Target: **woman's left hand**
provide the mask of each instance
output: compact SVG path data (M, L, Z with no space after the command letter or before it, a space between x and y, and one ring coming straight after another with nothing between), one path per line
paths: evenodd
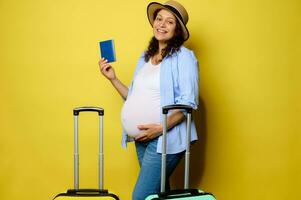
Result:
M142 132L138 134L135 138L135 141L144 142L151 140L161 135L163 130L161 124L145 124L143 125L138 125L137 128L142 131Z

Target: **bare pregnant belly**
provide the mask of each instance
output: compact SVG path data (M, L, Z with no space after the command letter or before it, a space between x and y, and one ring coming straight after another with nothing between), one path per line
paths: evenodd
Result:
M151 97L147 97L147 95L140 96L134 95L127 99L124 104L122 109L121 116L122 124L125 131L129 136L134 137L138 135L141 131L137 128L138 125L151 124L156 124L160 123L160 102L156 102L152 101Z

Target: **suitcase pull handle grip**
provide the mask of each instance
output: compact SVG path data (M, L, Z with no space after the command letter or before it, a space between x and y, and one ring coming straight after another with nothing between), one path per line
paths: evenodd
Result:
M192 109L193 110L191 106L180 104L176 104L172 105L164 106L162 109L163 114L167 114L169 110L179 109L183 109L184 110L188 113L192 113Z
M97 115L103 116L104 114L104 109L103 109L99 107L96 107L87 106L83 107L80 107L73 109L73 112L74 116L78 116L80 112L96 112L99 114Z

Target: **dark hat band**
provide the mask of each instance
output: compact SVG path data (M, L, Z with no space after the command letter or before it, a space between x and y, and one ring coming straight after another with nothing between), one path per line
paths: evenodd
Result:
M167 5L162 5L172 11L173 13L177 15L177 17L179 17L181 21L185 24L182 17L178 11L178 10L171 6Z

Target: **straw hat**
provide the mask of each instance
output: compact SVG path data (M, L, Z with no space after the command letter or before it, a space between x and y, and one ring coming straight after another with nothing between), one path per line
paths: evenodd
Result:
M183 35L185 42L189 37L189 32L186 26L187 23L189 18L186 10L181 4L176 1L172 0L170 0L163 4L162 4L155 2L151 2L147 7L147 13L148 19L151 25L153 26L154 18L154 14L156 10L161 9L166 9L174 14L175 16L178 20L180 24L182 29Z

